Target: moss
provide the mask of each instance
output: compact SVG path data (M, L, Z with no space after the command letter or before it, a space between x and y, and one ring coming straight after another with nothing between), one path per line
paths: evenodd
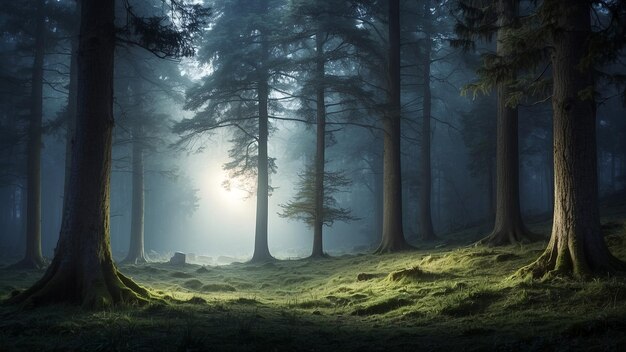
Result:
M183 286L186 288L194 290L197 290L201 288L203 284L200 280L194 279L192 279L185 282L184 282Z
M353 312L354 315L374 315L387 313L405 306L411 305L413 303L411 301L405 298L391 297L380 301L374 302L368 305L357 307Z
M368 255L335 257L328 260L277 261L264 264L239 264L205 268L197 265L175 267L159 263L140 266L120 266L122 272L132 272L133 279L150 288L152 293L162 298L161 304L151 303L143 307L114 307L96 313L65 306L17 311L15 307L0 306L2 350L157 350L175 351L180 349L249 351L256 350L299 350L310 348L321 350L487 350L596 349L617 350L626 345L625 327L620 324L626 315L626 277L601 278L588 282L556 277L543 280L511 278L518 268L533 261L544 250L545 244L536 243L522 247L486 248L432 249L381 256ZM14 290L24 290L40 277L41 272L4 270L0 276L0 287L5 296ZM626 260L626 232L614 225L609 235L612 253ZM449 243L471 243L482 236L478 231L470 230L442 238ZM624 224L626 208L623 217L610 220ZM541 224L540 228L550 229L549 225Z
M201 291L208 292L232 292L236 291L236 288L228 284L215 283L211 284L207 284L203 286L202 285Z
M211 272L204 266L203 266L194 271L200 274L205 274Z

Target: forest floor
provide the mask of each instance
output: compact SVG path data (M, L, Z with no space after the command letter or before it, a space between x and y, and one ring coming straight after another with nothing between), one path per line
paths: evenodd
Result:
M444 237L445 245L421 244L416 251L390 255L348 255L320 260L279 261L258 265L239 263L212 267L196 265L174 266L164 263L122 266L121 271L160 294L168 295L182 302L84 312L73 306L55 306L30 310L7 306L0 307L0 351L76 350L125 351L294 351L436 350L440 351L507 350L626 350L626 277L597 278L588 283L559 277L544 281L511 279L517 269L533 261L543 250L546 243L499 248L471 247L466 246L482 236L476 228ZM603 227L612 252L626 261L626 206L605 211ZM42 275L43 271L20 271L0 270L0 295L7 297L13 290L26 288ZM545 222L530 226L534 232L549 234L550 224Z

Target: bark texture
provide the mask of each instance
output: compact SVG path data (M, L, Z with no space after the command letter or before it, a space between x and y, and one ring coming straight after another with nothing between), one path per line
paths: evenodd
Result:
M145 302L150 295L147 291L119 272L113 262L111 254L109 226L111 154L113 119L112 109L113 97L113 68L115 41L114 12L114 0L82 2L80 38L78 60L78 103L75 147L72 152L72 162L66 216L53 260L43 277L30 288L9 300L9 302L36 305L58 302L67 302L89 307L100 307L116 304Z
M44 10L45 4L44 0L38 0L36 11L35 46L31 80L31 93L30 100L31 108L28 132L27 157L27 172L26 247L24 259L13 266L19 268L43 268L45 264L41 248L41 159L42 137L43 91L43 72L45 41L45 15Z
M593 74L591 68L581 68L580 65L591 30L590 8L588 1L574 1L554 0L559 7L557 24L560 30L554 38L552 60L554 86L553 91L554 175L555 201L551 239L545 252L535 262L520 270L521 276L530 274L534 277L542 277L548 274L560 274L580 277L626 269L626 265L617 259L609 252L601 232L598 202L597 154L596 133L596 107L593 98L581 96L581 92L594 88Z
M526 229L521 216L519 188L519 157L518 134L518 108L506 106L506 100L509 92L506 81L497 85L497 138L496 161L496 199L495 224L492 233L478 243L490 246L501 246L511 244L531 242L538 239ZM503 43L506 39L511 23L518 14L518 0L498 0L499 23L500 27L497 34L497 56L507 57L510 53Z
M419 207L420 233L422 240L428 241L432 241L437 239L433 229L432 219L431 198L432 189L431 150L431 132L432 98L430 81L432 41L430 29L430 21L432 21L430 13L430 1L425 1L424 9L425 19L425 50L422 76L423 82L423 119L421 135L421 141L420 158L421 162L420 169L421 191L419 195Z
M384 142L383 161L383 222L382 239L376 253L385 253L405 250L410 248L404 237L402 217L402 193L401 170L401 152L400 148L401 132L400 120L401 115L400 92L400 23L399 0L389 0L389 42L388 65L388 98L389 106L386 115L383 119Z
M316 145L315 168L315 211L314 228L313 245L311 258L324 258L323 245L324 207L324 186L325 164L325 133L326 120L325 91L323 83L325 74L325 61L323 43L324 45L323 33L318 31L316 34L316 125Z

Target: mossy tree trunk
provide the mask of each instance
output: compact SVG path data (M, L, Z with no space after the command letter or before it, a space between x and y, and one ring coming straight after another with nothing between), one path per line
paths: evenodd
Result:
M315 208L314 231L313 245L311 258L320 258L324 257L323 246L324 205L324 187L325 165L325 150L326 116L324 80L325 76L324 35L321 31L317 31L316 36L316 128L316 145L315 168Z
M431 77L431 62L432 40L430 31L431 27L430 1L425 1L424 6L424 12L425 20L424 57L422 77L423 83L423 99L422 108L423 118L421 136L420 161L421 185L419 197L419 206L420 234L422 239L426 241L432 241L437 239L433 229L432 218L431 196L432 190L431 145L431 122L432 98L430 81Z
M555 0L559 10L556 23L559 29L554 38L552 60L554 86L552 99L554 115L553 125L555 198L552 233L547 249L535 262L520 270L521 275L530 274L534 277L541 277L547 274L561 274L582 277L626 269L626 265L612 256L607 247L601 232L598 202L597 154L596 133L596 107L592 94L584 95L583 92L592 90L594 86L592 67L582 68L581 64L591 32L590 7L588 1L574 1Z
M402 217L402 193L401 170L401 125L400 78L400 11L399 0L389 0L389 41L387 82L388 98L388 109L383 119L384 142L383 161L383 220L382 239L376 253L384 253L400 251L410 248L404 237Z
M64 213L67 217L63 222L63 227L57 246L55 256L43 277L30 288L9 300L9 302L37 305L56 302L68 302L88 307L100 307L115 304L144 302L150 295L147 291L119 272L113 263L110 245L110 179L113 118L112 108L113 98L113 75L115 38L114 15L114 0L81 2L81 21L78 60L78 102L75 147L72 152L72 161L67 209Z
M42 136L43 90L43 72L45 41L45 0L38 0L35 17L35 37L34 58L31 77L31 90L30 103L31 107L28 131L27 158L27 179L26 233L26 244L25 257L13 266L17 268L43 268L45 264L41 248L41 160Z
M520 243L530 242L536 239L526 228L522 219L520 206L519 183L519 157L518 134L518 108L507 106L506 102L509 91L507 82L497 83L497 128L496 169L496 201L495 224L492 233L478 243L493 246L499 246ZM505 43L511 25L518 13L518 0L499 0L497 4L500 28L497 33L497 55L503 57L511 55Z
M134 264L146 262L144 251L144 215L145 201L144 180L143 145L142 136L140 131L140 127L136 126L133 131L132 158L132 210L130 240L128 254L124 261L126 263L132 263Z

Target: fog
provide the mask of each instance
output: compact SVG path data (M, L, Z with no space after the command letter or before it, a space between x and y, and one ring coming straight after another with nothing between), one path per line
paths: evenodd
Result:
M202 31L193 35L194 56L158 58L153 47L120 42L116 48L113 163L111 179L110 236L114 259L124 259L130 244L133 190L133 143L142 143L145 185L144 249L148 260L166 261L175 251L239 261L251 259L255 248L257 144L245 140L251 132L258 142L255 113L257 96L252 60L267 68L269 91L268 157L275 162L276 173L269 172L268 244L271 254L279 259L307 257L311 252L314 230L303 221L278 216L298 191L300 176L315 161L316 143L313 66L307 57L314 54L315 36L307 31L316 18L290 2L270 1L266 13L253 6L238 9L230 2L205 2L212 12ZM495 50L494 42L478 42L475 50L466 51L450 46L455 20L450 14L452 4L445 1L441 8L428 8L430 58L424 59L426 22L421 8L415 6L401 16L405 24L402 35L402 208L404 235L410 243L420 244L419 196L423 186L420 174L424 88L423 66L426 59L429 63L429 84L431 92L431 213L435 234L447 234L471 228L486 233L494 225L496 95L492 88L475 94L465 88L479 79L475 71L481 67L481 54ZM324 226L324 251L331 255L372 252L381 241L382 205L383 112L385 105L384 39L386 22L380 8L365 2L356 14L364 17L356 22L337 12L329 16L332 23L322 47L336 55L325 58L326 84L326 171L341 171L351 184L333 195L338 207L351 210L352 220ZM29 116L28 89L34 49L28 22L24 28L4 29L0 50L3 76L2 107L2 176L0 186L0 253L6 262L18 261L25 250L28 122ZM44 58L43 121L41 156L41 239L43 256L52 258L61 227L64 191L68 102L70 75L72 21L51 11L45 23L49 40ZM552 109L546 93L524 98L519 104L519 191L523 219L549 219L552 211ZM624 108L615 87L603 84L597 91L607 99L597 106L600 195L604 200L625 190ZM224 167L243 149L230 153L238 138L254 156L234 168L249 167L238 176ZM271 48L260 57L253 38L249 48L237 47L260 33L269 33ZM72 14L74 2L58 0L47 5ZM268 26L253 30L253 16L262 16ZM146 1L135 7L147 15L156 10ZM0 21L8 27L16 14L7 13ZM119 7L117 22L122 27L127 17ZM245 117L249 120L240 124L219 122ZM213 101L236 99L216 108Z

